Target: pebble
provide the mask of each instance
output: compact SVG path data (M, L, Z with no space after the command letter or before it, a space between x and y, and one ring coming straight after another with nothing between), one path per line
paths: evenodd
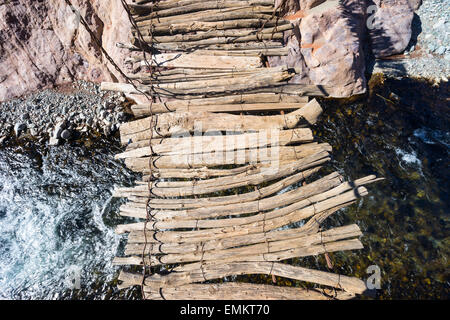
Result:
M61 121L57 123L53 131L53 135L51 135L55 138L60 138L61 136L61 134L66 127L66 123L65 121Z
M440 46L435 52L437 53L435 54L442 55L445 53L446 49L444 46Z
M49 141L49 145L51 146L55 146L59 144L59 139L54 137L50 137Z
M69 140L71 138L72 134L70 130L66 129L62 131L60 137L65 140Z
M35 137L39 135L39 131L37 129L33 128L30 129L30 134Z
M14 127L14 131L16 136L19 136L20 135L22 131L26 130L27 127L26 126L24 123L16 123Z
M26 97L0 103L0 137L5 141L12 133L21 138L21 133L28 129L31 135L38 138L39 142L51 145L57 145L74 137L77 130L83 136L93 135L97 137L99 132L108 136L126 116L122 105L119 100L123 95L119 94L99 91L99 85L83 81L79 81L74 84L74 90L70 93L61 93L50 89L41 91ZM22 135L25 140L27 135Z

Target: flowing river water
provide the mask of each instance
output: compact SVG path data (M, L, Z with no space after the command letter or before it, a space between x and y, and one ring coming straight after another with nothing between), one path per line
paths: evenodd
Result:
M434 298L449 298L449 191L449 149L450 145L448 83L435 88L426 83L406 79L401 81L391 80L377 81L366 96L349 101L322 100L325 112L321 121L314 129L317 139L333 145L333 160L323 172L337 170L350 180L370 174L386 177L385 181L369 186L369 196L327 220L327 227L357 223L364 233L362 239L365 249L352 252L333 253L334 271L367 279L367 267L375 265L381 269L381 289L376 291L375 299ZM129 186L137 177L112 158L119 151L117 142L97 141L92 148L78 143L48 149L29 142L0 149L0 299L127 299L140 298L137 288L120 291L116 289L119 268L111 265L112 257L122 254L125 238L114 234L114 226L126 220L118 215L118 208L122 201L110 198L114 185ZM326 260L321 256L289 261L295 264L326 270ZM270 277L246 277L254 282L269 283ZM72 281L79 277L80 289L71 289ZM303 285L295 282L278 280L278 284Z

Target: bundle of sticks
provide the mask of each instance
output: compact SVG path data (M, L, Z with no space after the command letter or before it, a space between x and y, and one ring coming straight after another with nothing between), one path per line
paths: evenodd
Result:
M131 45L120 45L131 50L127 61L135 72L129 76L141 84L102 83L102 89L122 92L134 102L130 109L136 119L120 126L120 140L126 149L115 157L124 160L127 167L143 176L133 187L117 187L112 196L129 199L120 209L120 216L135 218L139 222L117 225L117 234L128 234L128 241L123 255L114 259L116 265L150 266L154 269L172 267L169 274L138 274L121 271L119 289L141 284L145 299L326 299L331 297L322 291L278 286L236 282L211 283L230 276L254 274L287 278L301 282L310 282L333 290L332 298L348 299L366 291L364 282L354 277L333 273L329 252L363 249L360 239L361 231L356 224L324 230L323 223L331 215L369 193L364 186L379 180L374 176L368 176L348 183L337 171L321 177L321 168L329 161L332 148L329 144L315 141L311 126L315 125L323 111L318 101L309 97L326 95L326 88L287 83L299 70L285 66L271 67L264 63L263 55L280 55L288 53L282 44L283 32L292 29L291 23L282 17L274 6L274 0L168 0L155 2L147 0L128 5L139 29L133 31ZM320 271L283 263L291 258L325 255L329 271ZM151 61L146 61L137 37L137 32L141 33L153 51ZM156 101L144 101L142 93L152 96ZM149 64L155 69L151 74L144 66Z

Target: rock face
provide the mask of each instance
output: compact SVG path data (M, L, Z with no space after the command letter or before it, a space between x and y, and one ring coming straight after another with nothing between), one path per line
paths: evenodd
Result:
M411 38L412 31L411 26L414 15L414 9L417 5L417 1L409 0L374 0L374 2L370 2L368 9L371 14L368 18L367 23L367 27L370 39L372 53L378 58L389 56L403 52L408 45Z
M96 82L113 80L119 77L115 69L108 65L99 48L91 38L87 31L79 24L79 15L73 13L70 7L66 5L65 1L57 0L39 1L17 0L0 3L0 102L40 89L72 81L76 79L92 81ZM119 1L89 0L71 0L72 4L86 20L112 58L120 64L123 60L124 51L115 47L115 42L126 42L130 29L126 14Z
M302 67L302 73L296 76L292 81L298 83L322 85L331 87L330 95L334 97L346 97L366 92L365 67L365 55L373 55L378 58L398 54L406 48L411 38L411 24L414 14L414 9L420 6L421 0L366 0L288 0L286 9L289 13L289 19L296 23L296 28L285 36L288 47L292 49L287 57L274 57L270 59L271 65L287 64L292 67ZM367 46L371 51L363 51ZM281 4L281 0L276 1Z
M286 33L286 44L291 49L288 57L272 57L269 61L272 66L285 64L302 70L291 82L298 83L322 85L334 88L329 94L335 97L346 97L365 92L366 86L364 56L368 54L378 57L387 56L403 52L411 38L411 23L415 9L422 0L287 0L286 10L296 27L292 32ZM97 45L79 21L79 15L73 13L70 7L60 0L35 1L23 0L11 0L0 5L0 101L11 99L40 89L72 81L76 79L97 82L106 81L123 80L115 69L105 58ZM113 60L125 71L123 62L127 50L115 47L117 42L127 43L130 31L130 24L120 1L94 0L71 0L74 7L83 16ZM364 52L363 48L368 42L372 52ZM368 28L369 22L376 22ZM275 0L278 5L283 0Z

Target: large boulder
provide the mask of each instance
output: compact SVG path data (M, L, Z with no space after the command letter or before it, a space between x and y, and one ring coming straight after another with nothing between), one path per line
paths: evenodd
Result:
M120 74L108 63L99 48L79 21L79 15L73 13L70 7L64 1L58 0L38 1L17 0L0 3L0 102L40 89L80 79L97 82L120 78ZM126 51L115 46L115 42L127 42L130 29L126 14L119 1L85 0L71 0L73 6L86 20L111 57L123 67L122 62Z
M289 9L296 27L293 31L286 35L287 46L291 49L287 57L275 57L270 59L271 66L286 64L292 67L301 68L301 73L292 79L293 83L322 85L331 88L327 93L334 97L346 97L358 94L364 93L366 89L366 82L364 74L365 68L362 46L364 35L364 2L356 0L332 1L303 0L299 2L294 0L290 2L298 2L298 7L291 3ZM296 8L300 8L300 13Z
M286 45L290 48L288 57L271 57L268 62L273 66L284 64L295 68L300 72L291 80L293 83L322 85L331 88L328 93L335 97L346 97L365 92L366 86L363 44L369 44L375 57L389 56L404 51L411 37L411 26L414 8L421 4L419 0L324 0L276 0L276 4L285 3L285 10L295 27L292 31L285 34ZM84 27L79 22L79 15L73 13L65 1L57 0L38 1L20 0L12 0L0 3L0 101L20 96L33 91L79 79L97 82L106 81L123 80L115 68L110 64ZM124 61L127 50L116 47L117 42L127 43L129 39L130 25L126 13L123 9L120 1L92 0L71 0L74 7L83 16L105 49L122 70L127 70Z
M420 2L412 0L374 0L368 2L368 13L367 26L372 52L376 58L386 57L400 53L404 51L410 42L412 31L411 27L415 8L420 7Z

